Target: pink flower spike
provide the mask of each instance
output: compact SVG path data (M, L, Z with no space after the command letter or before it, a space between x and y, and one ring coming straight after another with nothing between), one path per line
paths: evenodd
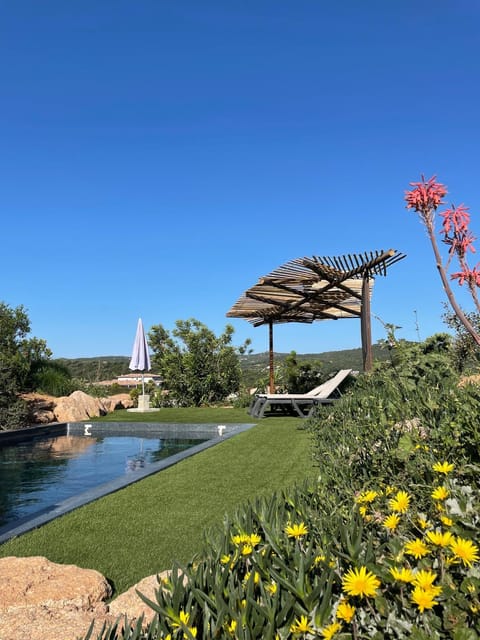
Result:
M480 270L476 267L480 266L478 264L475 268L471 269L467 267L462 271L451 275L451 280L458 279L460 287L466 282L471 285L480 286Z
M453 274L450 276L452 280L457 280L458 278L458 284L462 287L465 282L467 278L467 274L463 271L462 272L458 272Z
M405 199L407 203L407 209L413 208L415 211L425 213L432 209L436 210L439 205L443 203L442 198L446 195L447 191L446 186L436 181L436 175L427 180L422 176L422 181L409 183L415 189L405 192Z

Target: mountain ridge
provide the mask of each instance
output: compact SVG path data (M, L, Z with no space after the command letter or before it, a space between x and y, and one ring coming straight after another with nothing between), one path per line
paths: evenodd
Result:
M118 376L131 372L128 368L130 357L126 356L99 356L95 357L73 358L57 358L53 360L62 364L68 368L73 377L93 382L114 379ZM362 350L358 348L304 354L296 353L297 362L312 362L321 363L325 373L344 368L350 368L359 371L363 370ZM240 364L244 375L245 381L261 375L263 371L268 369L271 354L267 351L258 353L246 354L239 356ZM388 359L388 352L376 343L372 348L374 360L382 361ZM277 367L293 352L274 352L274 362Z

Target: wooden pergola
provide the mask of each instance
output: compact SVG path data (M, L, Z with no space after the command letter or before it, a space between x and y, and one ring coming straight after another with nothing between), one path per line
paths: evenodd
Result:
M377 276L386 276L388 267L405 258L406 255L391 249L387 251L378 251L360 254L350 254L336 257L318 256L298 258L286 263L267 275L260 278L256 285L245 291L228 312L227 317L245 318L255 326L269 325L270 393L274 391L273 333L273 324L292 322L311 323L322 320L336 320L344 318L360 318L363 361L364 370L369 371L372 367L372 353L370 304L374 279Z

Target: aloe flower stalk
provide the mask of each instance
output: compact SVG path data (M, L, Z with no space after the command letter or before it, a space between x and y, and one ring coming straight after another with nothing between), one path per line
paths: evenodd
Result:
M468 224L470 220L468 210L464 205L448 210L441 214L444 219L443 226L444 242L450 246L448 263L444 265L436 240L434 222L436 209L442 204L447 191L446 186L436 181L436 175L427 180L422 174L420 182L409 183L414 189L405 192L406 208L415 210L420 216L426 228L433 250L438 271L447 297L455 313L475 342L480 346L480 337L460 307L451 288L447 275L447 269L454 252L458 257L462 270L450 277L458 280L460 284L467 283L476 306L480 311L480 306L475 287L480 285L480 272L476 269L470 270L466 262L465 257L467 250L474 251L473 244L474 238L468 230Z

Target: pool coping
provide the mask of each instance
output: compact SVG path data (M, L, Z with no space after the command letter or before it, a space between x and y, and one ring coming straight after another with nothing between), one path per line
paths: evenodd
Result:
M134 475L124 475L83 492L36 513L0 527L0 544L37 528L65 514L105 496L120 490L149 476L175 465L175 464L253 427L257 423L228 423L221 425L214 423L187 423L111 422L107 423L95 422L70 422L36 427L31 427L13 432L6 432L0 433L0 446L27 440L42 435L63 435L66 429L68 434L70 427L80 425L84 428L104 427L118 425L147 429L152 426L163 427L175 425L182 428L195 427L209 427L217 430L217 435L187 449L158 462L150 464L142 469L136 470Z

